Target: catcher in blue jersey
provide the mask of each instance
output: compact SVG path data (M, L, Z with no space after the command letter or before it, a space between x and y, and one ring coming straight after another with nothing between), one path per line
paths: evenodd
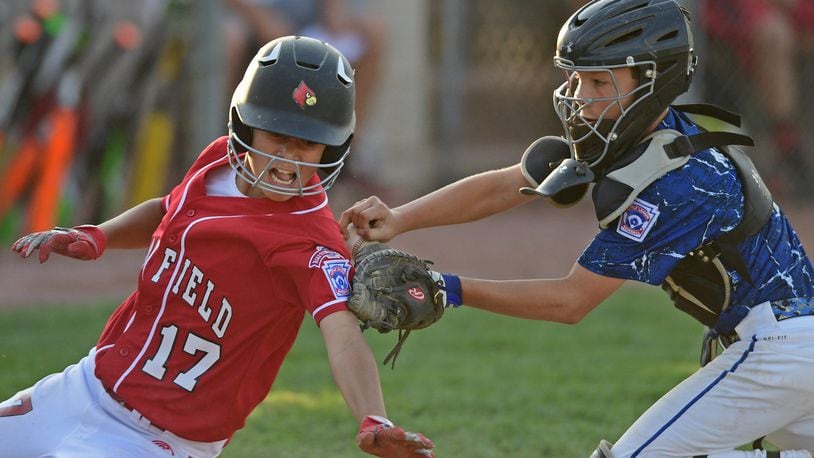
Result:
M341 215L340 227L353 223L359 236L367 240L387 241L401 233L419 228L475 221L543 196L560 207L577 203L590 189L600 229L565 278L495 281L442 274L447 302L518 317L576 324L628 280L661 286L675 305L707 327L701 368L651 406L614 444L601 440L594 457L810 457L814 446L814 269L798 237L741 147L753 143L745 134L705 131L690 116L699 113L737 126L738 116L710 105L673 105L674 100L689 89L699 59L694 52L688 11L672 0L593 0L569 17L559 34L554 64L566 73L566 81L554 91L554 107L564 127L564 137L544 137L531 144L517 165L470 176L392 210L374 196L356 203ZM736 450L763 437L784 451Z

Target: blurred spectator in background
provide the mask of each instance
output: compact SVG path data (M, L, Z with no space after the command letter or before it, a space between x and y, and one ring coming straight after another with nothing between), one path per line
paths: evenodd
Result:
M771 189L780 197L802 197L814 191L810 152L804 140L801 107L800 63L814 56L814 0L699 0L700 21L711 41L720 43L732 50L737 63L746 74L766 119L777 158L775 165L767 178ZM717 88L713 86L709 88L714 92Z
M356 71L357 97L356 113L357 119L355 153L350 156L345 171L353 176L353 181L365 188L364 192L379 191L372 163L372 154L360 154L360 138L364 138L366 122L371 106L372 97L379 80L381 56L386 44L387 35L383 19L377 14L368 0L223 0L233 13L225 24L224 38L227 68L225 94L230 95L242 77L241 70L245 68L255 49L260 45L281 36L292 35L308 36L330 43L346 56Z

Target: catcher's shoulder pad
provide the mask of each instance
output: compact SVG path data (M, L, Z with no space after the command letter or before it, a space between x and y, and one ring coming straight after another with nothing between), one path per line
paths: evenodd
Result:
M550 136L546 136L538 139L531 144L524 152L521 158L521 163L522 173L531 186L535 187L539 186L550 173L565 159L570 158L570 151L567 142L560 137Z
M541 195L550 198L550 202L558 207L568 207L574 205L582 199L587 191L589 183L585 183L567 186L552 195L541 191L546 187L542 184L550 175L571 157L570 149L567 142L563 138L554 136L544 136L532 143L525 151L521 159L521 169L523 175L529 183L531 187L520 188L520 192L526 195Z

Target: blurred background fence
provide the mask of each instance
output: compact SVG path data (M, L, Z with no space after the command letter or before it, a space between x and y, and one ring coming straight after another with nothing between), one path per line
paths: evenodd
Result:
M202 147L226 132L226 114L231 89L253 51L275 32L321 34L360 58L357 67L360 89L370 96L364 106L350 163L335 191L335 208L375 192L396 203L470 173L514 163L533 139L562 131L552 109L551 93L563 77L550 64L559 27L581 0L383 0L377 1L185 0L4 0L0 8L0 238L6 242L27 231L105 220L139 201L166 193L180 178ZM684 2L693 13L701 68L691 93L681 101L707 100L746 115L746 126L759 143L752 153L782 203L806 205L810 189L812 92L812 25L802 20L814 1L801 0L796 20L768 16L775 45L768 60L757 42L747 50L735 47L708 4L727 0L689 0ZM267 9L271 20L299 15L308 3L311 17L275 29L259 26L257 11ZM778 76L772 85L760 80L760 70L769 68ZM766 27L752 15L741 26ZM772 106L790 97L793 107ZM787 63L795 79L785 81ZM733 0L733 8L754 3Z

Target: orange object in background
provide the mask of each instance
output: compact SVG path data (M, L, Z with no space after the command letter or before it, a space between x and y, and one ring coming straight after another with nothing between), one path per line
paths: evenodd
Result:
M0 219L4 218L13 205L19 198L29 181L33 171L36 167L38 158L38 150L39 146L37 140L34 136L28 136L23 141L16 153L12 161L4 172L0 184Z
M56 226L60 198L65 177L70 169L74 148L78 119L76 111L69 107L57 107L52 114L52 132L49 143L45 147L39 178L35 184L33 196L29 208L29 215L28 230L32 232L48 230Z

